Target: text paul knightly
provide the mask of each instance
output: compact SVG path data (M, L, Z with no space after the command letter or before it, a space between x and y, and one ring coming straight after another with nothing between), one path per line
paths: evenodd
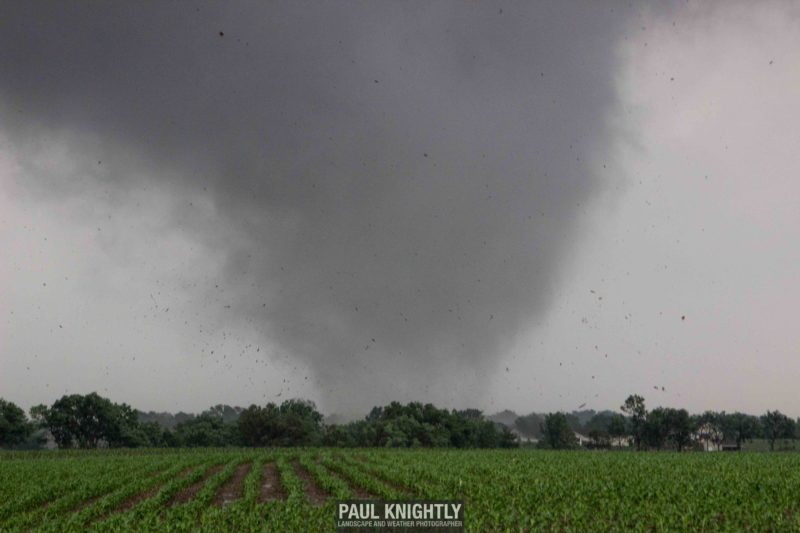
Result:
M463 501L387 501L351 500L337 502L336 523L337 531L346 531L354 529L417 529L451 531L463 531L464 511Z

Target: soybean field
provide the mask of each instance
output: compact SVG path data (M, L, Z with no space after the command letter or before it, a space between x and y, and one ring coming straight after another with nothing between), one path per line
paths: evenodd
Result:
M465 523L467 531L729 531L800 530L800 454L700 453L563 452L531 450L495 450L487 451L291 449L239 450L200 449L194 450L134 450L7 452L0 454L0 531L333 531L336 501L346 499L457 499L465 502Z

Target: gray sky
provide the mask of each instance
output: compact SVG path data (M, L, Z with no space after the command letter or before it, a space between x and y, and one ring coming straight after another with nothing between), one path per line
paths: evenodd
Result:
M650 405L757 412L775 408L800 416L795 393L800 376L800 334L791 319L800 295L800 158L796 149L800 140L800 7L784 2L641 4L588 2L490 3L148 3L5 3L0 8L0 374L0 395L26 407L70 393L97 392L146 410L198 410L216 403L244 405L297 397L313 398L324 411L359 412L394 399L430 401L443 406L529 411L617 408L629 393L642 393Z

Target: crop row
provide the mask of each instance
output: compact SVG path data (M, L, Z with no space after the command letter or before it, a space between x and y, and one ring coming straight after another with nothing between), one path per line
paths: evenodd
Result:
M204 451L145 454L99 453L41 454L36 458L0 455L0 531L160 531L235 530L286 531L331 530L336 500L355 498L396 499L463 499L468 531L523 530L605 531L610 530L685 530L689 531L800 530L800 454L650 454L523 451L325 450Z

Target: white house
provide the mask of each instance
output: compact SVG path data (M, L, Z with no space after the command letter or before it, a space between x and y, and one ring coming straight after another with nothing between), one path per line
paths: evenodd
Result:
M695 432L692 436L693 440L701 443L705 451L719 451L722 449L723 433L714 425L709 422L706 422L697 428Z
M575 437L577 441L580 446L585 446L592 443L592 439L588 437L577 432L574 432Z

